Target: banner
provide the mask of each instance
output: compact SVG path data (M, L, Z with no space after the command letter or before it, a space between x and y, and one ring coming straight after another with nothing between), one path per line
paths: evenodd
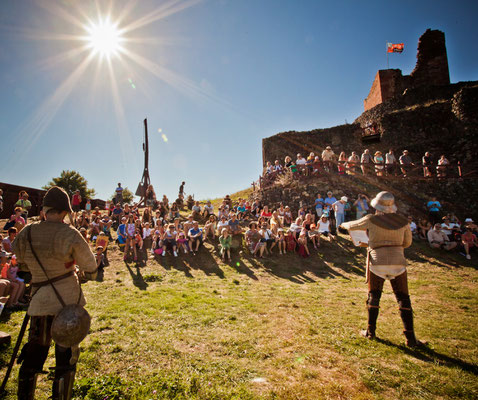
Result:
M395 52L399 53L403 52L404 48L404 43L395 44L389 43L387 43L387 52L390 53L395 53Z

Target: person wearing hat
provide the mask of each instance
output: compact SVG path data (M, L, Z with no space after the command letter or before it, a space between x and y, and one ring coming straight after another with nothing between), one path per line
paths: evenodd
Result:
M18 360L21 364L18 380L18 399L34 399L37 375L42 372L44 363L47 357L52 337L61 338L62 332L55 331L52 326L55 317L65 306L78 304L82 306L86 304L78 279L75 266L88 277L95 278L97 267L95 257L83 236L73 227L63 222L66 216L72 213L69 196L64 190L58 187L51 187L45 195L43 202L44 221L30 224L18 234L13 244L13 249L19 262L26 265L32 276L32 298L27 312L31 316L28 342L23 348ZM56 363L52 392L52 399L70 399L72 392L78 354L78 347L65 347L57 342L55 347ZM80 332L85 332L84 326L90 320L77 319L73 321ZM78 336L63 338L70 343Z
M328 172L334 171L333 170L333 165L335 158L335 154L331 147L332 146L326 146L326 148L322 153L322 159L324 167L324 169Z
M340 226L345 220L345 206L348 200L347 196L342 196L341 198L332 205L335 215L336 227L338 232L339 225Z
M345 223L340 226L350 231L355 230L367 230L369 239L368 247L367 268L368 298L367 302L368 308L368 328L362 332L363 336L372 339L376 337L376 322L378 317L380 300L385 280L390 280L398 304L408 346L413 347L424 344L415 338L413 322L413 315L408 287L406 261L403 250L412 244L412 235L407 218L396 214L397 209L393 193L382 191L370 202L376 211L375 215L369 214L358 220Z

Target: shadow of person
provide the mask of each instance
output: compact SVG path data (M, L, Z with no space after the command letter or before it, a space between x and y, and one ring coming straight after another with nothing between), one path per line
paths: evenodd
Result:
M148 286L148 285L144 280L139 268L140 267L136 267L136 274L126 262L125 264L131 276L134 285L140 289L141 290L146 290Z
M475 375L478 375L478 365L467 362L463 360L439 353L427 346L413 348L406 346L403 344L396 344L386 339L375 338L375 340L380 343L388 346L397 348L409 355L426 362L431 362L439 364L443 364L449 367L457 367L464 371L469 372Z
M182 260L190 269L199 270L203 271L207 276L215 275L224 280L224 272L219 266L216 260L213 256L211 252L215 250L208 249L203 244L196 253L195 251L195 255L189 253L187 257Z

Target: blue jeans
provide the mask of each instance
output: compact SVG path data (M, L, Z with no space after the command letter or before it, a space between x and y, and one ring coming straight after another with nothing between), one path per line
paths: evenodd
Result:
M337 229L338 229L340 225L344 222L345 216L345 214L343 213L336 213L335 216L336 221L336 225Z

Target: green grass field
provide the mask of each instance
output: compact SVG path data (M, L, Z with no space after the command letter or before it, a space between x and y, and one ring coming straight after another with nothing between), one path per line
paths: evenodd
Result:
M397 305L387 282L382 300L377 333L379 340L370 342L359 335L366 322L364 270L365 250L352 247L347 237L342 236L334 243L326 243L308 259L301 259L296 254L274 255L262 260L235 252L231 263L222 264L213 245L207 244L197 256L164 257L150 261L142 269L123 262L119 251L113 247L110 251L110 262L99 282L89 282L84 287L92 320L91 332L82 344L75 393L77 399L436 399L476 399L478 395L478 275L476 259L469 262L462 257L435 252L420 242L407 251L411 297L414 309L417 337L430 343L424 351L405 348ZM24 313L17 312L0 317L0 328L16 338ZM40 377L37 399L48 398L51 383L44 374ZM13 346L1 349L0 366L3 374ZM16 365L9 386L8 399L13 399L18 369ZM52 347L45 369L54 365Z

